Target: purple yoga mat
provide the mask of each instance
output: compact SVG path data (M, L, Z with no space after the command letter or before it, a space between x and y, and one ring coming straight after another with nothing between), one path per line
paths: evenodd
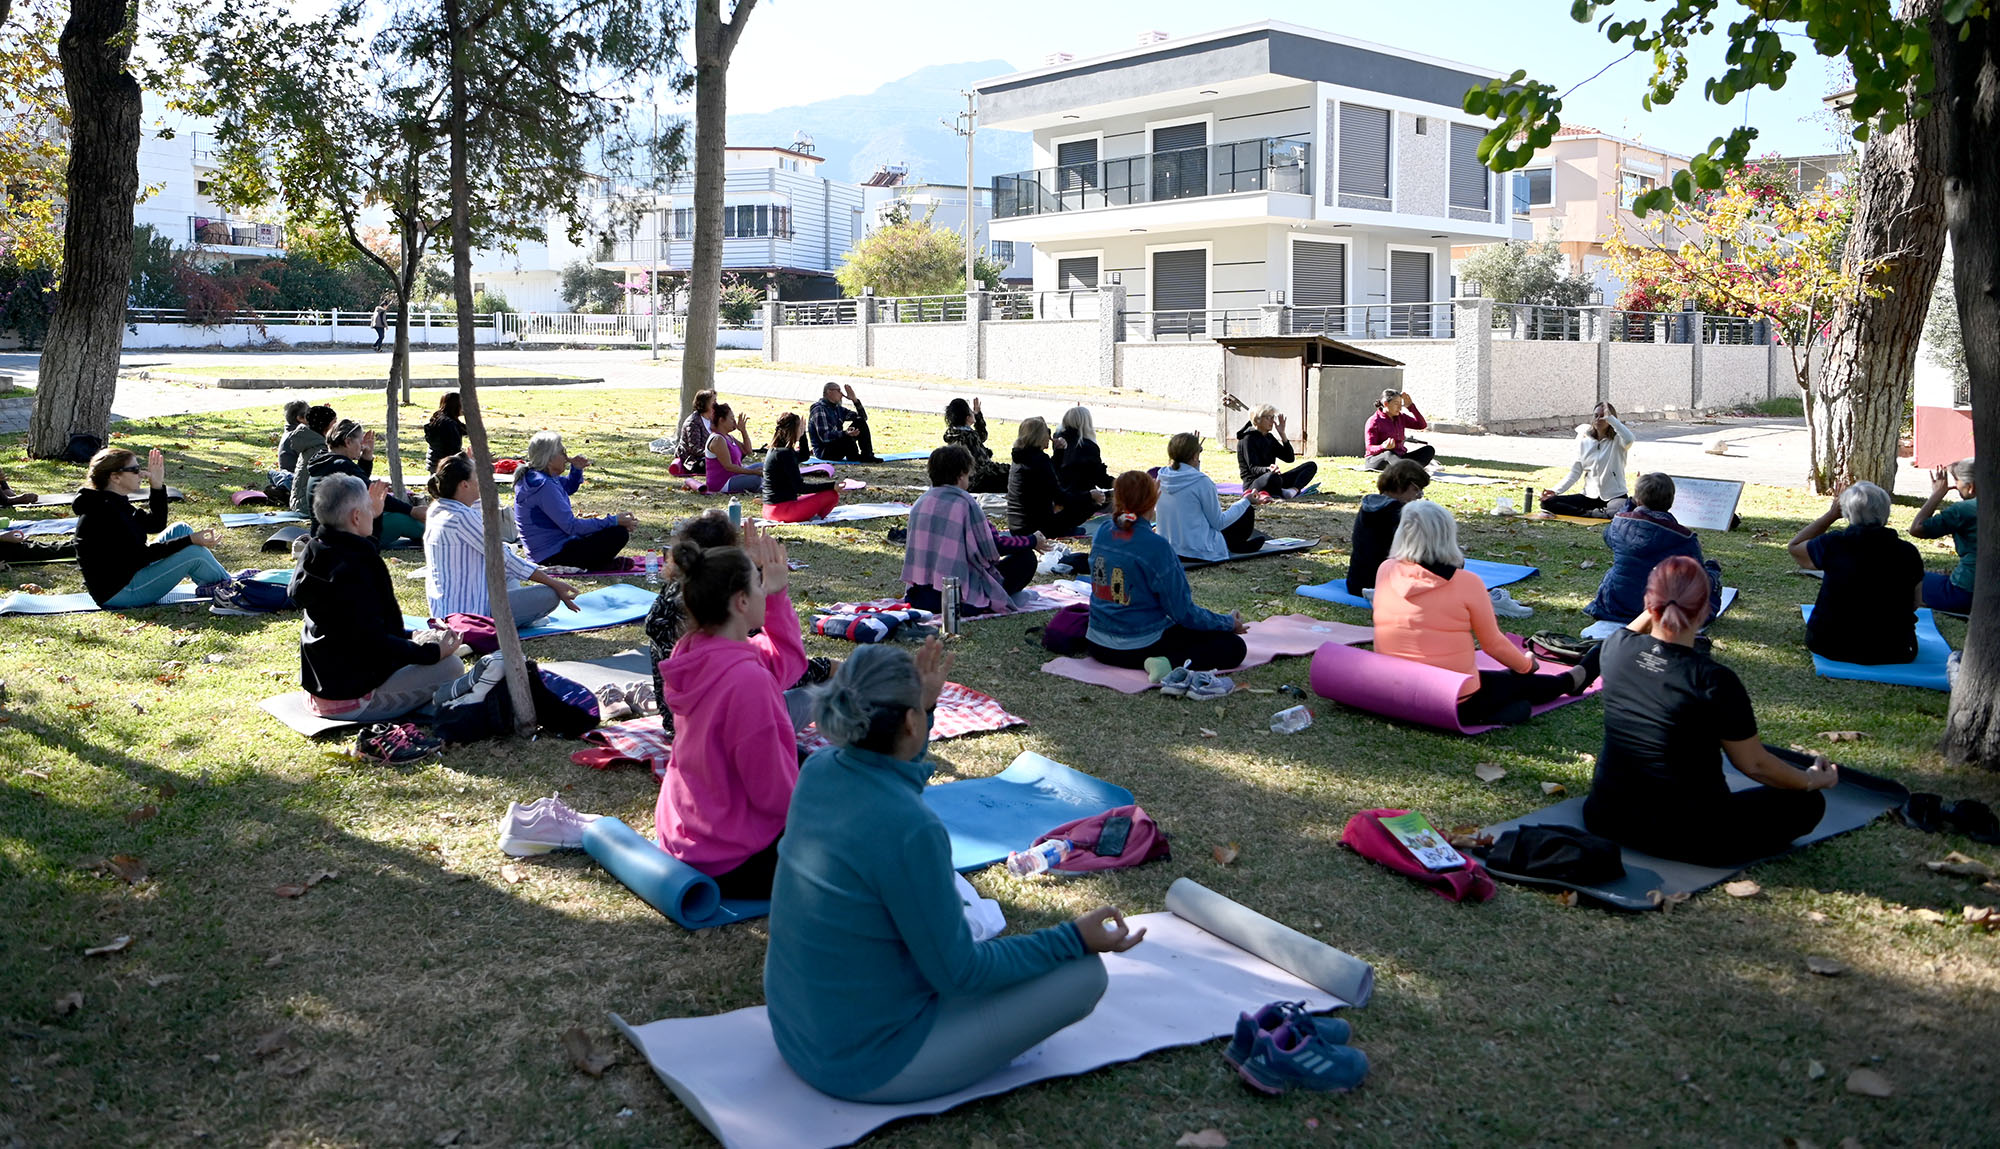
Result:
M1359 710L1464 735L1475 735L1502 728L1493 724L1465 726L1458 721L1457 706L1460 689L1469 675L1355 647L1331 645L1321 647L1314 656L1309 677L1311 689L1322 697ZM1576 701L1600 688L1602 682L1594 682L1584 695L1565 696L1533 708L1536 716ZM1502 669L1501 664L1481 652L1476 661L1480 669ZM1564 674L1569 668L1545 664L1542 674ZM1519 645L1519 636L1507 636Z
M1278 657L1295 657L1311 653L1325 644L1372 642L1373 628L1323 620L1293 613L1252 623L1245 635L1246 657L1241 666L1220 672L1226 675L1267 664ZM1136 694L1154 688L1145 671L1111 667L1087 656L1053 658L1041 668L1044 672L1090 684L1106 686L1125 694Z
M240 506L247 502L258 501L268 501L267 495L263 491L246 489L235 492L230 497L233 504Z

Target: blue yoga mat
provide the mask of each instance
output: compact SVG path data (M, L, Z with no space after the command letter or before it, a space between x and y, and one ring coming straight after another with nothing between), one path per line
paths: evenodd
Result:
M0 599L0 615L12 614L45 615L99 611L108 608L101 607L85 592L62 594L31 594L15 592ZM192 582L183 581L156 603L141 607L124 607L111 609L124 610L146 609L152 606L169 606L198 601Z
M672 856L617 818L601 817L587 825L582 838L585 852L647 903L688 930L700 929L768 915L768 900L722 899L714 879Z
M905 451L878 455L877 461L884 463L929 459L930 451ZM814 457L808 459L805 465L869 465L863 460L828 460Z
M1903 664L1869 665L1834 661L1813 653L1812 659L1817 675L1829 678L1910 686L1949 692L1947 665L1952 649L1937 628L1931 609L1916 609L1917 656L1912 662ZM1808 603L1800 607L1803 618L1810 619L1814 608Z
M1604 639L1624 628L1626 624L1609 620L1599 620L1588 625L1579 632L1583 639ZM1721 591L1718 610L1708 622L1713 623L1727 613L1740 594L1738 588L1725 586Z
M924 800L950 832L953 868L961 872L975 870L1003 860L1011 852L1026 848L1044 833L1064 823L1134 802L1132 792L1032 752L1023 752L998 776L933 785L924 790Z
M1489 590L1523 580L1538 573L1537 567L1468 559L1465 569L1479 576ZM1349 593L1346 588L1346 576L1320 584L1298 586L1295 591L1298 595L1372 611L1372 604L1366 599Z
M619 583L581 594L575 601L580 610L573 612L559 605L541 625L521 628L519 634L523 640L557 634L595 630L634 622L643 618L657 597L657 591L631 584ZM430 625L426 618L404 615L406 629L417 630Z

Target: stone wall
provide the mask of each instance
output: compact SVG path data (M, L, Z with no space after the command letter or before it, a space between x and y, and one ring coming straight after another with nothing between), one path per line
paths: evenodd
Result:
M1098 368L1099 321L1094 318L1086 320L992 321L981 323L981 377L997 381L1096 389L1101 386Z
M1591 412L1598 400L1598 345L1594 342L1498 340L1492 346L1493 387L1486 422L1506 423Z
M1610 346L1609 400L1623 415L1659 414L1688 411L1692 406L1692 346L1684 344L1637 344L1615 343Z
M1703 408L1719 408L1760 402L1770 397L1770 382L1773 347L1758 345L1707 345L1702 348L1702 383L1700 401Z
M868 336L870 343L868 364L875 367L963 377L966 364L966 327L961 323L876 323L869 327ZM853 329L845 328L850 335Z
M1201 406L1220 405L1223 353L1220 346L1213 343L1158 343L1120 342L1116 349L1118 387L1138 391L1169 401Z

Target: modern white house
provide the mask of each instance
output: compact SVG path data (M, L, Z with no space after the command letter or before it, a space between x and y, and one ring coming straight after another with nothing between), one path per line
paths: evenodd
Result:
M1288 303L1291 327L1356 338L1449 336L1451 248L1528 236L1526 220L1516 221L1506 183L1479 162L1475 149L1490 125L1459 110L1464 92L1499 73L1273 20L1194 36L1145 42L1134 48L994 78L977 84L983 127L1032 132L1036 169L994 177L991 240L1033 244L1033 287L1038 291L1086 289L1112 279L1124 286L1128 338L1214 335L1254 324L1263 304Z
M283 257L285 231L277 214L231 213L215 202L209 189L215 162L212 135L196 126L183 126L166 139L154 129L143 132L138 157L140 187L151 192L134 207L134 225L150 225L181 249L198 249L202 260L217 263Z

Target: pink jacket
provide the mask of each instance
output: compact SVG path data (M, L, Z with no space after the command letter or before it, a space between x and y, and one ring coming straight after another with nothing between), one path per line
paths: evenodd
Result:
M798 777L797 742L782 695L807 668L799 621L787 593L767 595L763 632L741 643L690 629L660 666L665 703L672 715L675 736L654 819L657 842L671 855L712 876L725 874L771 844L784 831L787 808Z
M1405 398L1404 412L1392 418L1379 409L1371 415L1365 426L1365 453L1371 456L1389 450L1400 456L1405 453L1405 439L1407 431L1427 429L1428 424L1416 407Z

